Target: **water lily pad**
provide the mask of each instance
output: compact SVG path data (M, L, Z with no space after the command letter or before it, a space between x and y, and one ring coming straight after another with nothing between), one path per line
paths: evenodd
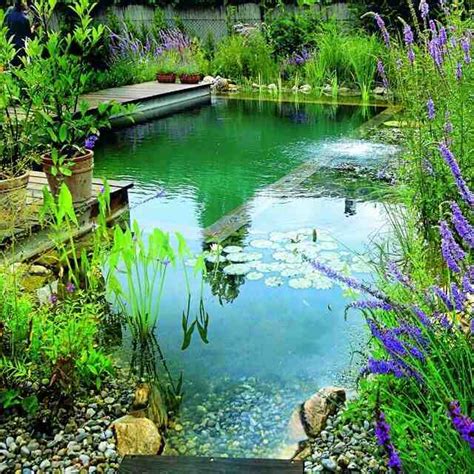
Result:
M265 279L265 285L271 287L277 287L282 286L284 282L282 278L278 277L270 277Z
M237 264L232 264L227 266L223 268L224 273L230 275L244 275L251 271L251 267L248 265L244 263L235 263Z
M235 246L231 245L223 248L223 252L228 253L236 253L244 251L242 250L244 249L240 246Z
M232 262L247 262L259 260L263 257L262 254L254 252L239 252L235 253L231 253L227 254L227 259Z
M206 255L205 260L210 263L222 263L227 261L227 259L224 255L208 254L210 255Z
M249 273L248 273L246 277L249 280L253 280L253 281L262 279L264 276L264 274L259 272L253 271Z
M300 265L290 264L286 265L284 269L280 273L282 277L295 277L303 274L304 272L302 270Z
M311 279L306 278L302 277L303 278L296 278L290 279L288 283L291 288L298 289L307 289L312 287L313 283Z
M261 249L275 249L279 247L280 246L276 243L270 240L256 239L257 240L253 240L250 242L250 246Z
M269 236L269 239L273 242L286 242L288 239L287 234L283 232L271 232Z
M303 258L301 254L294 253L294 252L279 251L274 253L272 255L275 260L282 261L288 263L298 263L303 262Z
M330 279L326 277L322 276L313 279L312 282L314 288L320 290L326 290L330 289L334 286L334 282Z

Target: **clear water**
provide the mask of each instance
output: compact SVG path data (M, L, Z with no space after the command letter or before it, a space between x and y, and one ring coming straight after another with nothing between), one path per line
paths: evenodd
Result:
M364 344L366 336L360 316L352 312L344 319L348 291L311 272L298 259L303 251L355 276L370 278L369 268L359 257L384 229L386 222L383 205L375 197L373 184L344 176L334 170L335 165L346 162L376 165L397 151L378 145L345 138L376 111L353 108L218 100L209 106L113 133L107 143L97 150L96 175L135 181L131 195L132 215L146 231L156 226L185 234L194 253L203 250L202 230L241 204L251 202L246 211L249 225L232 237L230 243L252 253L258 260L250 262L245 275L238 275L224 261L205 285L205 306L210 315L209 344L204 344L196 334L190 347L182 352L181 315L186 295L178 272L169 274L157 334L161 348L174 373L183 372L186 395L176 431L171 431L167 452L192 455L255 456L279 456L287 442L288 422L295 406L322 386L329 384L351 384L351 373L359 369L351 355ZM321 171L284 196L268 193L266 187L309 159L321 163ZM193 293L198 291L199 281L192 281ZM314 228L319 238L314 245Z

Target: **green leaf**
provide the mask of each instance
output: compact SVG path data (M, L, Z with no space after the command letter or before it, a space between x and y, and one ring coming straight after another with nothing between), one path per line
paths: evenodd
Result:
M64 123L60 126L59 133L59 138L61 142L66 142L68 135L68 128L66 124Z

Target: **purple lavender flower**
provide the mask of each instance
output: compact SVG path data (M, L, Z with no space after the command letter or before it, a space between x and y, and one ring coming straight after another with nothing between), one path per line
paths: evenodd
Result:
M430 319L426 313L418 307L414 306L412 309L415 314L422 325L426 327L430 327L432 324Z
M470 64L471 63L470 46L470 37L468 36L464 36L466 37L461 38L461 47L464 53L464 60L466 64Z
M456 80L459 81L462 79L463 73L463 67L462 63L458 62L456 66L456 73L455 71Z
M432 286L432 289L435 294L440 298L448 310L452 311L454 308L450 298L448 294L442 289L438 286L434 285L436 286Z
M381 309L385 311L389 311L393 310L393 306L386 302L377 300L359 300L353 302L348 305L348 308L353 308L363 310L368 310Z
M452 299L454 302L454 304L456 311L463 311L465 307L466 299L466 297L462 291L455 283L451 283L451 291Z
M382 61L379 59L377 62L377 70L382 79L384 87L385 87L387 90L389 86L387 77L386 75L384 66Z
M55 293L51 293L49 297L49 302L53 305L57 304L58 300L58 295Z
M414 42L414 37L413 32L410 26L411 25L406 24L405 23L403 33L404 31L404 40L406 45L408 46L412 46Z
M433 98L429 98L427 102L427 114L430 121L434 120L435 116L435 105L433 100L431 99Z
M413 49L411 48L410 47L407 53L407 56L410 63L413 64L415 60L415 54Z
M445 221L441 221L440 224L441 246L441 251L444 259L449 269L457 273L461 272L460 271L459 262L463 260L466 256L466 254L456 241L449 227Z
M382 34L382 36L387 47L390 47L390 37L384 21L380 15L379 14L375 14L375 19L378 26Z
M429 13L429 6L426 0L421 0L419 6L419 10L421 14L422 19L426 19L428 17Z
M439 31L438 38L438 43L440 47L444 47L447 45L448 41L447 35L447 31L445 27L441 27Z
M449 118L449 114L446 114L446 121L443 128L444 128L444 132L447 134L451 134L452 133L454 128L452 123Z
M375 374L392 375L398 378L403 378L407 376L406 372L403 369L396 361L392 360L381 360L369 358L366 367L362 369L361 373L364 374L370 373L371 374Z
M370 295L378 299L380 299L389 303L385 295L377 290L353 278L345 276L337 272L328 266L320 262L314 260L310 260L311 266L316 270L322 273L329 278L333 280L338 281L357 291L361 291Z
M474 294L474 286L468 276L469 275L464 275L462 279L462 286L463 290L465 293Z
M438 43L437 38L430 40L428 44L428 50L435 64L438 68L442 66L443 62L443 55Z
M466 415L463 415L461 411L460 405L458 401L452 401L449 405L449 409L448 413L451 419L453 425L456 430L460 435L463 440L468 443L471 449L474 449L474 421Z
M376 422L375 433L378 444L384 448L389 458L388 461L388 466L393 469L395 473L402 473L402 466L401 461L397 452L391 440L390 431L390 425L387 423L385 415L382 411L377 412Z
M457 233L470 248L474 248L474 227L470 225L470 224L463 214L460 208L457 203L453 202L451 203L452 217L452 221Z
M474 193L472 193L462 176L462 174L458 164L453 154L445 143L441 143L439 146L439 150L442 157L449 167L452 173L459 191L464 201L472 207L474 207Z
M75 285L71 282L68 282L65 288L68 293L73 294L76 289Z
M98 139L98 136L93 134L90 134L85 140L85 141L84 145L86 149L91 150L94 148L96 143Z
M304 48L299 52L295 52L288 60L288 64L296 66L301 66L305 64L311 57L311 55L309 51L305 48Z
M400 268L398 266L395 262L391 261L388 264L386 274L408 288L413 289L413 285L409 278L401 272Z
M432 19L430 19L428 24L433 38L436 38L438 33L436 24L434 20Z

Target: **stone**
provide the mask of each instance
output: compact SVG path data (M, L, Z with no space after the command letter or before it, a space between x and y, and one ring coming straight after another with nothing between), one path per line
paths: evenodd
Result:
M309 93L312 89L312 87L308 84L303 84L299 89L300 92L305 93Z
M376 95L385 95L387 92L386 88L380 86L373 89L373 93Z
M102 441L98 446L98 450L101 452L105 452L106 451L108 447L108 443L106 441Z
M277 91L278 89L277 85L273 83L272 83L267 86L267 87L269 91Z
M308 436L314 437L318 436L325 427L329 416L335 414L337 410L346 400L346 394L344 388L332 387L326 387L320 390L303 404L303 411L304 425Z
M343 454L341 454L337 460L337 465L343 469L343 470L349 466L351 462L349 458Z
M288 427L288 440L291 442L298 442L306 440L307 436L306 431L301 418L301 407L299 407L295 410L294 410L289 422Z
M27 457L30 456L31 453L29 448L26 446L22 446L20 450L20 453L25 456Z
M213 85L213 88L216 90L220 92L224 92L227 91L230 82L228 79L220 78L220 77L216 79Z
M90 462L90 458L89 456L85 454L81 454L79 457L79 459L82 465L86 467L88 466Z
M47 276L51 273L49 269L41 265L31 265L30 269L29 270L30 275L37 276Z
M37 290L36 293L38 300L41 305L49 304L49 301L51 294L59 292L58 291L58 280L56 280L51 283Z
M335 472L337 468L337 464L333 459L329 458L323 458L321 461L321 465L326 469L332 472Z
M149 418L137 418L130 415L127 415L114 421L111 426L115 434L117 450L120 456L131 455L155 455L160 452L163 442L161 434L155 424Z
M91 419L96 413L96 411L92 408L88 408L85 415L87 417L85 418Z
M204 77L202 81L203 84L214 84L215 80L214 76L208 75Z
M39 467L40 467L41 470L45 470L51 467L51 462L47 459L46 459L42 461Z

